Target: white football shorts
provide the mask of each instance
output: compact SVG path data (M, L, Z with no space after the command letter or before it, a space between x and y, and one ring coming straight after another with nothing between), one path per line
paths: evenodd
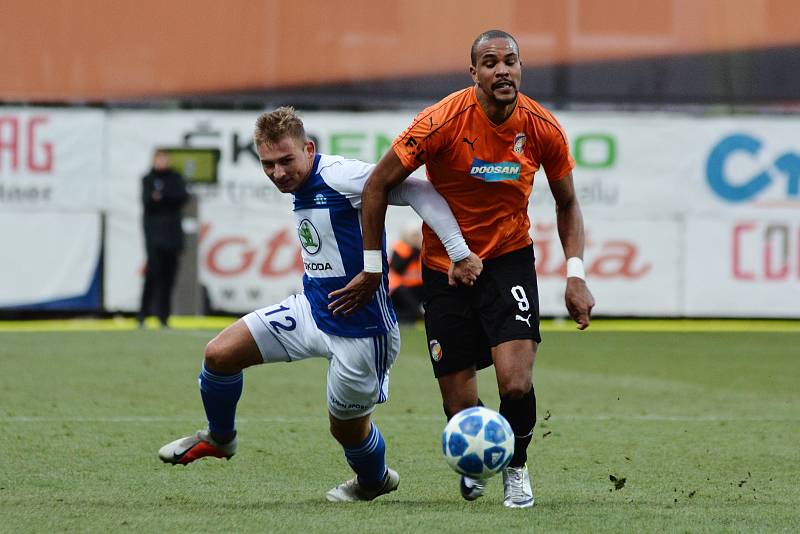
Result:
M400 351L400 334L397 324L386 334L373 337L354 338L331 335L319 330L313 318L309 302L302 293L288 297L278 304L256 310L243 317L260 350L264 363L291 362L317 357L328 359L327 386L328 409L334 417L344 420L352 419L369 414L374 410L376 404L384 402L388 399L389 372Z

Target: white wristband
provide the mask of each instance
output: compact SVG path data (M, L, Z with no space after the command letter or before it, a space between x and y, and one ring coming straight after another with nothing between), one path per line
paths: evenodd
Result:
M373 273L382 273L382 250L365 250L363 255L364 259L364 269L363 267L364 272Z
M575 257L570 257L567 261L567 278L572 277L581 278L579 279L585 280L585 271L583 261L581 258Z

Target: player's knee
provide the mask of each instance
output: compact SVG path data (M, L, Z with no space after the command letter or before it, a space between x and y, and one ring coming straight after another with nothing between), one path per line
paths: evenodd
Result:
M532 387L531 381L519 378L515 378L507 381L499 385L499 393L501 397L516 400L522 399L525 395L529 393Z
M219 335L209 342L206 346L204 354L204 359L206 367L214 371L229 373L234 373L241 370L240 366L233 356L232 351L229 350L224 342L220 341Z

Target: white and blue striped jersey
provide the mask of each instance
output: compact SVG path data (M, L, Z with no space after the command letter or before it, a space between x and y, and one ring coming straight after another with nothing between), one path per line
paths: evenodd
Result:
M305 271L303 279L304 293L310 303L313 317L319 329L331 335L347 337L370 337L385 334L396 324L396 317L388 293L388 267L385 232L382 239L383 277L375 296L368 304L349 315L334 316L328 309L330 292L342 288L363 269L363 245L360 218L361 194L374 165L357 160L321 154L317 154L309 177L294 194L294 213Z

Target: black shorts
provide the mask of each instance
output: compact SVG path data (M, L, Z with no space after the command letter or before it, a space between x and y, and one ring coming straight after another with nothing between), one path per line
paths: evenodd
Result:
M447 275L423 266L425 322L429 351L435 376L439 377L472 367L481 369L492 365L491 348L503 342L520 339L530 339L540 343L538 290L534 262L533 246L529 246L483 262L483 270L474 287L448 285Z

